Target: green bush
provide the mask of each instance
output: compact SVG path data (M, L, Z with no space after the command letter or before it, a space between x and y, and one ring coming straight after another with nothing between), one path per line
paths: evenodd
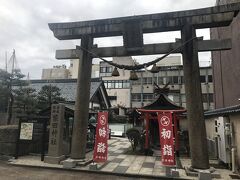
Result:
M132 128L131 128L127 130L126 134L131 144L132 148L133 151L135 152L138 145L139 145L141 137L141 135L138 129Z

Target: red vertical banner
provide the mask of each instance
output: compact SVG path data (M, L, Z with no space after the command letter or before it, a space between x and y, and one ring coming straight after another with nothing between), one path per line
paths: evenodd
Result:
M96 131L95 144L94 149L93 160L96 162L103 162L107 161L108 147L108 127L108 112L99 112L98 114L98 118L97 122Z
M172 123L172 115L169 111L168 113L158 113L159 132L160 142L161 148L162 164L166 166L173 166L177 163L175 162L174 145L174 135Z

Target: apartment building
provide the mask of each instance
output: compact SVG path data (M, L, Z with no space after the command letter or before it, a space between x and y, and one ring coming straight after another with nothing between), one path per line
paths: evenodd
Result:
M182 107L186 107L186 99L184 83L183 70L183 65L177 65L175 66L159 66L160 70L159 73L154 74L148 71L141 71L137 72L139 79L132 82L131 91L131 107L140 107L144 106L153 101L157 96L153 93L155 84L157 84L162 89L167 83L170 90L168 96L173 102ZM212 71L211 67L200 67L200 76L202 92L203 104L204 110L209 110L214 108L213 99L213 90L212 75Z
M124 70L119 70L120 76L116 77L112 77L111 75L114 67L105 62L100 62L100 76L103 80L112 104L114 106L122 106L127 108L134 107L138 108L148 104L153 101L156 97L154 94L154 87L156 83L161 88L168 84L170 91L168 95L176 104L181 106L186 107L186 99L184 83L183 71L183 67L182 63L181 56L171 56L161 61L157 64L160 70L159 72L154 74L147 70L142 70L136 72L139 79L136 81L129 81L130 71ZM213 99L213 88L212 71L211 67L200 67L200 75L202 91L203 102L204 110L209 110L214 108ZM128 65L134 65L134 60L130 57L126 57L122 58L113 58L113 62L116 63Z

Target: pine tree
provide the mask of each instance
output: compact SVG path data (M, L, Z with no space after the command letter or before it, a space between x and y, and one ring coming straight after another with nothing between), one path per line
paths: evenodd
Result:
M46 108L51 107L51 106L53 103L57 103L65 101L65 100L61 95L60 91L62 91L56 86L50 85L46 85L42 87L38 94L38 104L40 109L42 109Z

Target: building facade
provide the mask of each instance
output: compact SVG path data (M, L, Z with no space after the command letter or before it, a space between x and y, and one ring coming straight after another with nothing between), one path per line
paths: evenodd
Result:
M114 67L105 62L101 61L103 62L100 62L100 74L99 74L103 81L108 93L112 106L119 107L129 108L131 105L131 83L129 79L130 73L131 72L126 70L120 69L118 70L120 75L121 76L115 77L113 77L112 74ZM126 65L134 65L134 60L130 57L113 57L113 63L121 64Z
M221 108L231 106L239 104L240 94L239 88L240 80L240 41L240 14L238 14L233 20L230 26L218 28L212 28L210 32L211 32L211 39L222 39L231 38L232 42L232 50L212 52L212 63L213 71L214 87L215 91L214 94L215 108ZM216 4L219 5L230 3L240 2L240 0L217 0Z
M42 71L42 75L41 79L45 80L52 79L67 79L69 76L69 71L66 67L66 65L61 65L63 66L53 66L53 68L43 69Z
M72 79L76 79L78 78L78 74L79 60L77 59L73 59L71 60L70 61L70 66L68 70L69 70L69 76L68 78ZM99 76L99 64L93 64L92 66L92 70L91 77L94 78L98 78Z
M183 64L182 66L181 56L171 56L156 64L160 69L159 73L154 74L147 70L138 71L137 75L139 79L136 81L129 81L130 71L124 70L118 70L121 76L115 77L111 76L113 69L113 67L105 62L100 62L100 76L103 80L109 96L111 100L111 104L114 106L123 106L127 108L139 108L148 104L156 98L154 94L154 87L156 83L161 88L169 83L168 88L170 88L169 98L174 101L177 105L181 106L186 107L186 102L184 82L183 71ZM200 67L200 73L202 92L204 110L209 110L214 108L213 97L213 88L212 71L211 67ZM134 60L130 57L123 58L114 58L113 63L132 65L134 64Z
M137 72L139 79L132 82L131 97L131 107L141 107L146 105L153 101L157 97L153 94L155 83L162 89L166 84L170 84L167 86L170 90L168 97L176 104L183 107L186 107L186 99L184 82L183 69L183 65L179 65L175 66L159 66L160 70L159 73L154 74L148 71L143 71ZM213 97L213 88L212 75L212 71L211 67L200 67L200 75L202 92L203 104L204 110L209 110L214 108Z

